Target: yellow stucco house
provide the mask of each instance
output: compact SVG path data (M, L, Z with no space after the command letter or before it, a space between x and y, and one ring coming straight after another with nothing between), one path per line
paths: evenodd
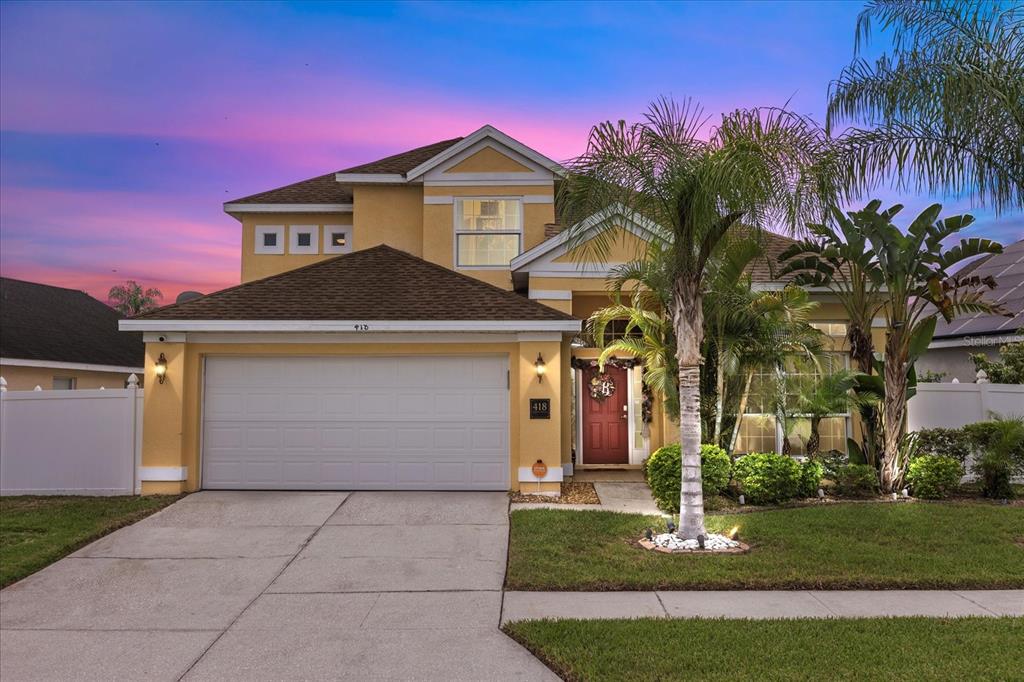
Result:
M609 263L580 263L571 251L555 213L555 186L563 170L556 162L488 125L470 134L226 203L223 209L240 222L242 231L241 285L122 322L121 330L144 332L147 383L141 476L143 493L170 493L208 488L320 490L324 489L523 490L557 493L561 479L580 467L637 467L650 452L674 438L672 424L645 392L639 368L626 358L596 376L597 349L587 347L580 322L608 302L604 281L611 267L637 256L643 243L643 227L613 208L591 221L614 221L624 234ZM742 422L741 448L774 449L778 430L752 408ZM823 298L820 326L840 342L845 330L839 306ZM826 423L823 446L844 449L851 418L842 415ZM753 273L763 286L775 286L766 269ZM768 246L776 253L788 243L781 238Z

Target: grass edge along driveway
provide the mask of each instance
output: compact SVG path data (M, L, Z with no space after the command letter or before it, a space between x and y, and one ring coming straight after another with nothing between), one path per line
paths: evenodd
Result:
M155 495L151 496L24 496L0 497L0 588L5 587L45 567L108 533L136 522L178 500L182 496Z
M766 680L875 679L930 680L980 679L1001 680L1020 679L1024 668L1024 619L972 617L948 619L910 618L755 620L679 619L521 621L505 625L504 630L565 680L595 682L630 680Z
M511 514L509 555L506 588L516 590L791 589L1011 589L1024 587L1024 508L976 503L882 503L819 506L707 517L708 529L722 533L738 525L741 539L753 548L744 555L670 555L642 550L635 544L647 527L664 530L664 521L659 517L599 511L517 510Z

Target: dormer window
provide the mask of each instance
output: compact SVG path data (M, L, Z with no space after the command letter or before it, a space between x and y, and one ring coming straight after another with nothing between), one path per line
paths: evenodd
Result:
M323 225L323 252L332 254L349 253L352 249L352 225Z
M284 254L284 226L278 225L257 225L255 228L255 245L254 252L257 254Z
M454 201L456 266L466 268L507 267L512 259L520 253L522 228L522 201L518 198L459 198Z
M317 237L318 226L314 225L291 225L289 229L290 235L289 253L305 255L316 254L319 252L319 245Z

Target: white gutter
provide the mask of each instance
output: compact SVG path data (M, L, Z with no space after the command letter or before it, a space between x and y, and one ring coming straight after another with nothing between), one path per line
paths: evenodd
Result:
M580 332L582 325L582 320L528 321L501 320L495 321L486 321L361 320L165 320L155 319L128 319L119 321L119 330L124 331L165 332L350 332L355 334L372 331L401 332L444 332L459 331L482 332Z

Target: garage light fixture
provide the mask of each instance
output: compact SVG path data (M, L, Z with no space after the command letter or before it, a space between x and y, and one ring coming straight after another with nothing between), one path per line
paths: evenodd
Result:
M546 366L543 358L541 353L539 352L536 360L534 364L539 383L543 383L543 377L546 372Z
M167 368L167 360L164 353L160 353L154 367L159 383L164 384L165 380Z

